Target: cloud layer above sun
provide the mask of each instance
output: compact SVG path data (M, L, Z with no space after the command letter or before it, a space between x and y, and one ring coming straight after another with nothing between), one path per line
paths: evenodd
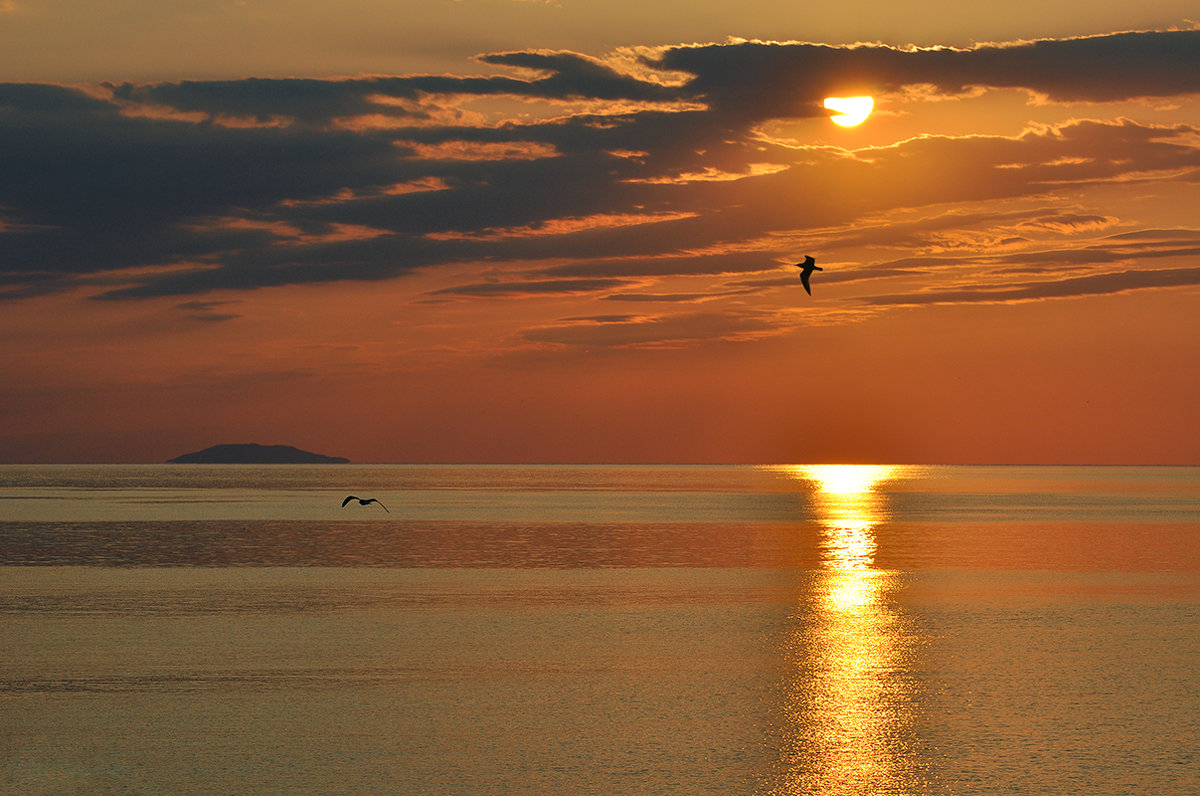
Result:
M1074 119L1004 135L919 135L868 149L822 146L771 131L780 120L826 121L823 97L856 93L937 101L993 90L1022 90L1034 104L1163 101L1200 92L1200 31L1165 31L932 50L756 42L631 49L600 57L549 50L482 55L480 74L98 85L0 84L0 295L10 299L82 288L101 298L188 297L271 286L385 279L453 263L522 264L507 277L439 288L431 302L517 294L597 294L618 303L701 297L648 289L647 277L764 274L815 241L828 250L849 245L847 223L881 243L920 238L929 257L877 261L828 281L943 267L933 244L970 236L972 227L1007 227L1014 242L1026 233L1105 228L1111 218L1074 219L1064 208L1050 207L991 224L950 215L905 226L884 218L898 209L1032 197L1067 186L1150 178L1194 182L1200 162L1200 137L1192 126L1117 119ZM1093 245L1016 252L984 264L1035 274L1049 262L1102 263L1112 249ZM1120 240L1120 250L1156 257L1195 250L1200 234L1166 231ZM1083 272L1052 284L1036 279L1003 295L1028 296L1104 290L1105 280ZM879 294L864 303L970 300L997 294L943 290L904 299ZM1145 284L1195 283L1195 272L1140 277ZM744 278L723 288L752 292L769 284Z

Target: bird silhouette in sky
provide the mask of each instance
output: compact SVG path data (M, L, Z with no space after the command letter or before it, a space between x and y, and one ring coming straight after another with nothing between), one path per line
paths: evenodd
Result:
M815 265L815 259L811 256L806 256L803 263L797 263L795 266L801 268L801 282L807 294L811 295L810 280L813 271L821 271L823 269Z
M391 513L384 504L377 499L373 498L361 498L351 495L345 498L341 505L343 509L348 503L354 500L357 500L359 504L365 506L372 503L376 503L385 510L385 512Z

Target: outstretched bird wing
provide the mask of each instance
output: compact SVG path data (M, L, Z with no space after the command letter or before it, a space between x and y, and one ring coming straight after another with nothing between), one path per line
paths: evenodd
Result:
M807 294L811 295L810 278L814 270L823 270L815 265L815 259L811 256L805 256L803 263L796 263L796 267L801 268L801 282Z
M387 508L382 502L377 499L372 498L367 501L370 502L374 502L379 504L383 509L384 507L385 512L389 513L391 512Z
M353 500L360 500L356 496L350 495L352 496L347 496L344 500L341 505L343 508L349 503Z

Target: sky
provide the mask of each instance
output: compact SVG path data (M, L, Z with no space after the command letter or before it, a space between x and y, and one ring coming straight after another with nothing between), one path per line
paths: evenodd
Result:
M300 2L0 0L0 463L157 462L218 443L286 444L359 462L551 462L1200 464L1200 25L1193 1L980 3L848 1L814 8L781 0L728 3L467 0ZM857 128L833 125L824 98L872 95L875 112ZM809 254L822 266L806 295L794 264Z

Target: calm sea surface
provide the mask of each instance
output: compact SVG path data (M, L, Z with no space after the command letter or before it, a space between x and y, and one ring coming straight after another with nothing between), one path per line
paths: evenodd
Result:
M0 466L0 794L135 794L1200 794L1200 468L1049 467L163 466ZM341 504L347 494L378 498L388 508Z

